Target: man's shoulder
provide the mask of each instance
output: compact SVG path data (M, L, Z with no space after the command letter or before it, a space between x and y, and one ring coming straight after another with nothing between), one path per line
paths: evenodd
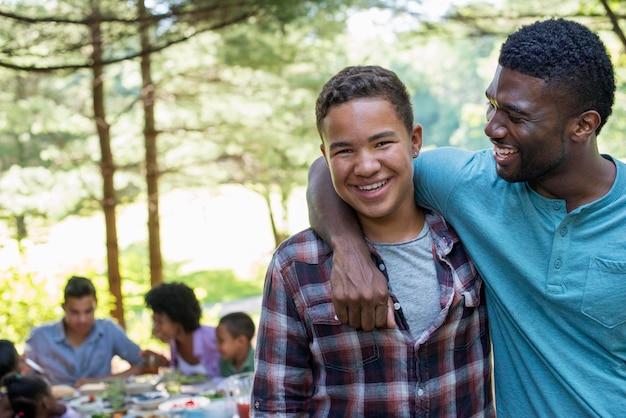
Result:
M490 149L485 149L477 151L472 151L454 147L441 147L423 151L416 160L416 166L435 164L447 172L450 166L467 167L491 165L495 163L492 156L494 152ZM440 163L446 163L443 165Z
M34 339L54 336L59 333L62 329L62 320L56 320L39 325L32 328L30 332L29 339Z
M101 334L108 335L116 333L121 333L125 334L124 330L121 326L111 319L107 318L99 318L94 320L93 330Z

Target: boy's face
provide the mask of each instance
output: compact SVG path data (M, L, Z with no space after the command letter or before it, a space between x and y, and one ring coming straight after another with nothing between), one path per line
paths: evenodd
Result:
M84 336L89 334L95 322L95 312L97 305L96 300L94 296L85 296L80 298L68 297L62 306L65 313L64 323L66 327L66 330L77 335Z
M225 326L220 325L216 328L217 346L223 360L233 360L236 356L242 350L247 348L247 344L246 339L242 336L235 339Z
M332 108L322 122L324 143L320 147L329 167L334 187L338 195L356 211L364 228L371 222L376 223L394 221L404 208L414 208L413 187L413 159L417 154L421 146L421 126L416 125L411 133L407 133L405 126L399 118L390 102L380 98L355 99Z

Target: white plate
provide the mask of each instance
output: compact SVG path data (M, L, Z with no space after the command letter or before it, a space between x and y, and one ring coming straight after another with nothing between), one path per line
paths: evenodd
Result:
M210 403L210 399L200 396L183 396L181 397L177 397L166 401L160 404L157 408L161 411L177 411L194 410L201 409L205 406Z
M152 392L148 392L141 394L132 395L131 398L134 404L141 409L148 410L155 409L164 401L168 400L169 396L168 392L158 391L154 391Z
M103 399L91 396L81 396L69 402L69 407L78 412L82 414L89 414L97 412L102 412L104 408Z
M139 381L134 382L128 382L124 384L124 389L127 394L139 394L154 391L155 384L151 382Z
M59 384L51 386L51 391L53 395L56 399L67 399L75 397L79 395L79 392L74 388L68 385Z
M98 382L96 383L88 383L83 385L79 387L79 392L83 395L99 395L105 392L106 388L106 384L103 382Z

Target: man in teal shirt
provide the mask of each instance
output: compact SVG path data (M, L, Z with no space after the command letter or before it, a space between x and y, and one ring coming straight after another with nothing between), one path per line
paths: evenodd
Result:
M456 229L484 278L493 339L497 414L502 417L617 417L626 414L626 166L616 159L599 153L596 139L612 110L615 88L613 69L606 49L598 37L582 25L562 19L539 22L519 29L503 44L495 77L486 91L488 105L485 131L494 149L475 153L449 148L423 152L415 165L416 200L440 212ZM384 323L385 286L367 260L355 220L348 219L349 212L331 193L330 181L319 163L312 167L308 197L312 224L335 248L333 287L337 315L342 321L367 328Z

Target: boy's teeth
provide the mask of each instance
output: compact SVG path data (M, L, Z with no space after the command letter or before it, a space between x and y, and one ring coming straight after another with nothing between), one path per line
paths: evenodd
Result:
M369 185L363 186L359 186L359 189L363 191L368 191L376 189L383 186L386 182L387 181L382 181Z

